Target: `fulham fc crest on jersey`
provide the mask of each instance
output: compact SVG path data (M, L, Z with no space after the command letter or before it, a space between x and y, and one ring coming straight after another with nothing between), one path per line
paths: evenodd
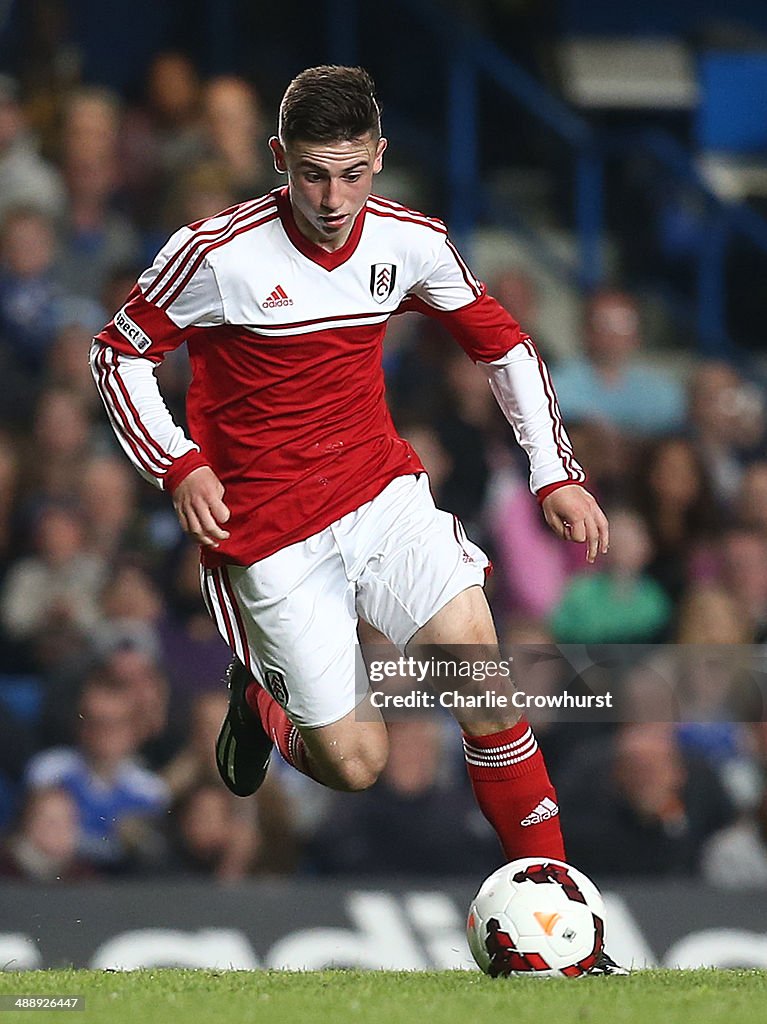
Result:
M376 302L380 304L386 301L393 292L396 276L396 265L389 263L378 263L371 266L370 287L370 291L373 298Z

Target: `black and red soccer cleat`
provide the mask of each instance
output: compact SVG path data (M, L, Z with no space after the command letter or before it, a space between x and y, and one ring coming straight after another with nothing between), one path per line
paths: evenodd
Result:
M593 967L587 972L589 976L628 976L630 971L616 963L603 949L597 958Z
M254 678L236 657L227 668L227 678L229 690L229 708L221 728L216 744L216 762L219 773L227 788L237 796L246 797L256 792L263 782L266 775L273 746L258 717L248 705L245 694L248 686Z

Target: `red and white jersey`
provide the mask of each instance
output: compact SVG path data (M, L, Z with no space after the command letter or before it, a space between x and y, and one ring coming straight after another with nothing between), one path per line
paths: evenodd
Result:
M531 453L534 490L559 482L585 479L564 436L551 384L529 338L475 278L449 240L444 224L384 198L371 196L342 248L330 253L305 238L296 227L286 187L177 231L142 275L123 308L95 339L91 359L95 379L120 443L142 475L170 492L194 469L209 464L224 484L230 538L203 555L207 565L231 562L246 565L309 536L376 496L395 477L423 469L415 451L397 434L385 402L382 345L387 319L399 310L417 309L442 319L474 361L490 364L507 359L511 349L523 354L536 380L537 440ZM172 420L160 394L152 368L185 340L194 374L186 399L190 437Z

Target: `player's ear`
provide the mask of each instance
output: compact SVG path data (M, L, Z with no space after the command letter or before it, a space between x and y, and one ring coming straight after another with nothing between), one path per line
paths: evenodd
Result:
M388 144L388 140L382 136L378 142L376 149L373 167L373 173L378 173L382 170L383 164L383 156Z
M268 144L272 152L275 169L282 174L288 171L285 150L281 142L276 136L272 136L269 140Z

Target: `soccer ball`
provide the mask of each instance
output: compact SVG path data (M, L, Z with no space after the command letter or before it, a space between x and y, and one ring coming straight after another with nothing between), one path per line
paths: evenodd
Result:
M588 972L603 949L604 929L604 907L602 897L593 882L572 866L561 861L544 858L523 858L506 864L487 878L472 901L467 922L467 938L473 956L481 970L492 976L578 977Z

